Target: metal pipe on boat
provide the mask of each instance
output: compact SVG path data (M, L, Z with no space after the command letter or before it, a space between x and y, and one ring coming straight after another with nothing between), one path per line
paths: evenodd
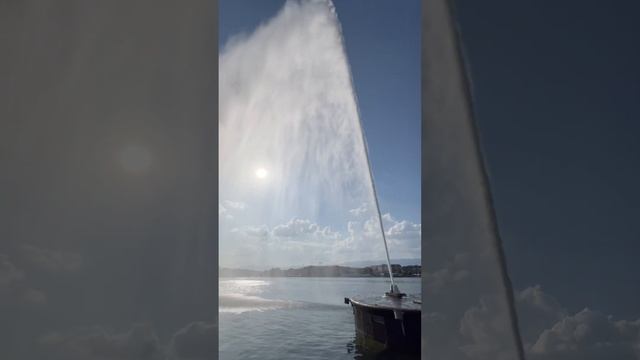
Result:
M362 139L364 147L365 156L367 161L370 182L374 198L381 232L384 244L389 275L391 283L391 291L385 295L394 296L401 296L402 293L399 290L397 286L394 282L388 247L380 208L376 189L373 175L371 162L370 160L368 146L362 124L362 120L358 110L358 117Z

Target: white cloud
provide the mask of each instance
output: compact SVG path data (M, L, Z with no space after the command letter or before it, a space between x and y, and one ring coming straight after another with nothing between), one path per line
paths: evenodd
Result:
M270 234L269 228L265 225L260 226L247 226L240 229L236 228L231 231L237 232L249 237L255 238L266 239Z
M385 228L385 233L390 246L399 249L395 251L402 252L402 255L396 255L396 257L420 257L421 241L421 224L417 224L406 220L399 221L395 219L389 214L385 214L383 217Z
M524 346L528 349L537 341L538 337L542 332L567 315L566 311L559 303L556 299L543 291L540 285L536 285L515 293L515 297L518 316L522 319L521 334Z
M421 225L410 222L405 220L394 223L386 232L388 238L395 239L414 239L412 240L420 239L421 233Z
M378 217L374 216L362 221L349 221L347 224L347 233L335 241L333 254L334 258L344 261L370 260L383 258L385 254ZM421 225L404 220L398 221L388 213L383 215L383 223L391 257L396 258L413 258L420 257L421 253Z
M349 261L379 259L385 256L377 218L373 217L363 221L347 221L346 232L337 230L328 226L324 226L307 219L295 218L271 228L265 225L257 226L239 226L222 235L227 237L225 244L231 244L233 249L222 250L232 258L242 258L234 266L238 267L241 262L265 263L274 266L304 265L320 263L333 264ZM414 258L420 256L420 225L405 220L397 221L387 213L384 218L388 228L387 232L391 255L396 258Z
M281 237L295 237L312 235L318 231L319 231L319 226L316 224L308 220L298 219L294 218L287 223L275 226L273 230L273 235Z
M521 325L523 341L529 358L550 360L571 359L587 360L592 359L640 359L640 319L634 321L622 320L614 320L612 316L607 316L597 311L586 309L572 315L567 312L555 298L544 292L539 285L516 292L516 297L519 319Z
M385 234L390 247L393 249L393 256L397 258L411 258L420 257L421 251L421 225L407 220L397 220L388 213L383 215L383 222L385 230Z
M226 200L223 202L226 207L226 208L236 210L243 210L247 207L245 203L243 202L227 200Z
M471 273L470 268L470 255L466 253L462 253L455 256L453 260L446 266L433 272L427 272L423 279L423 285L428 293L435 294L445 287L451 287L452 285L469 279Z
M237 214L245 210L248 206L243 202L226 200L219 204L219 219L233 220Z
M615 320L610 316L606 316L599 312L585 309L575 314L563 317L549 329L544 330L535 343L529 350L535 359L579 359L583 360L596 359L640 359L640 319L634 321L620 320Z
M369 207L367 203L362 203L359 207L349 210L350 214L358 218L365 215L369 212Z
M634 359L640 358L640 319L632 321L626 320L616 320L597 311L586 309L571 315L559 304L557 300L548 294L538 285L516 292L515 297L520 330L526 354L529 359L547 360ZM509 342L509 327L500 326L505 323L508 315L506 304L495 295L481 298L480 303L467 310L460 322L460 332L467 342L461 347L464 353L472 359L493 359L508 358L512 346Z
M219 205L219 218L222 219L232 220L233 218L233 217L229 212L224 205L220 204Z
M461 346L461 350L471 359L482 360L502 360L513 359L515 354L514 347L512 340L511 328L504 325L509 323L506 303L502 297L498 296L488 296L482 298L479 304L468 309L464 314L460 322L460 332L467 341L465 345Z

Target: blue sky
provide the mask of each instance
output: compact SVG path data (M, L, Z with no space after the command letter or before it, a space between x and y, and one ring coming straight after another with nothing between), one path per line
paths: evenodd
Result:
M479 2L463 0L457 2L458 14L474 84L477 118L491 175L491 183L512 276L517 287L539 282L574 310L589 306L621 316L637 318L640 314L637 301L640 296L639 230L640 176L640 100L640 49L637 45L638 23L636 18L639 10L637 2L624 2L568 1L550 3L531 1L514 2L497 0Z

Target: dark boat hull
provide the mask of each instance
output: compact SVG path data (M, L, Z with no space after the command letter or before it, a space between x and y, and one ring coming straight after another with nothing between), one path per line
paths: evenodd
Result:
M352 299L347 299L352 306L355 320L356 330L358 334L364 341L376 347L380 347L397 352L420 353L421 337L421 310L410 309L381 307L374 304L370 304Z

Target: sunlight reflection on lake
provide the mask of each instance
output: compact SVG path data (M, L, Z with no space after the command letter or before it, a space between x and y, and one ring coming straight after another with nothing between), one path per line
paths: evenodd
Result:
M364 359L373 358L386 359L385 355L369 353L355 341L355 327L351 306L343 304L344 297L382 295L389 285L389 280L385 278L257 278L253 279L221 278L219 282L220 297L219 328L220 359L271 359L275 360L298 359ZM409 294L419 295L421 287L420 278L400 278L395 280L401 289Z

